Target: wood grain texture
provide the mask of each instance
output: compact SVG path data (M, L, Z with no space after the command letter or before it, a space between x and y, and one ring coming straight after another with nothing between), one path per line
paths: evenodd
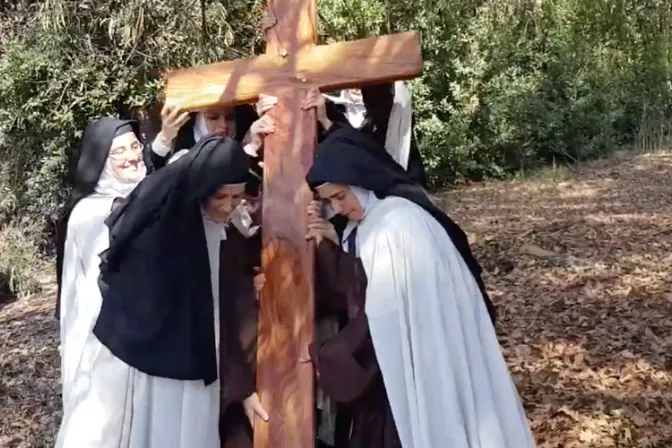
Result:
M264 139L264 167L262 225L262 267L266 276L266 282L260 304L257 361L257 388L264 406L270 413L269 423L257 420L255 424L254 448L311 448L315 444L314 405L314 372L311 364L299 364L301 350L314 340L314 258L312 248L305 238L307 223L306 207L313 196L304 179L312 163L317 136L315 111L303 111L300 106L308 91L285 83L265 91L279 98L279 104L270 111L276 125L276 132ZM316 35L316 0L268 0L268 12L276 17L277 24L266 33L267 54L286 52L285 62L292 73L297 70L299 49L314 47Z
M411 79L422 74L422 61L419 36L415 31L397 34L317 46L296 37L293 45L270 43L266 54L253 58L230 61L176 70L169 73L166 79L166 104L177 105L186 110L196 110L218 105L234 105L256 101L260 93L268 93L277 89L290 87L299 88L316 87L324 91L342 88L358 87L389 81ZM279 18L278 23L269 33L282 32ZM286 57L281 56L283 48L287 53ZM297 0L285 0L295 4Z
M314 443L313 389L314 375L312 364L298 364L300 349L312 342L314 333L313 252L305 237L307 223L306 210L312 194L305 182L305 176L311 164L316 140L316 125L314 111L301 111L300 106L306 91L291 89L281 92L272 92L280 98L279 105L270 112L276 122L276 132L265 140L262 225L263 233L262 265L266 280L260 303L257 362L257 387L263 404L271 416L269 423L258 420L255 424L254 447L292 448L312 447Z
M268 23L275 23L265 30L267 45L266 54L257 57L176 70L168 74L166 81L166 104L190 111L201 110L220 105L234 105L253 102L263 93L278 96L279 102L269 113L275 121L275 133L265 137L262 224L262 267L266 280L260 303L257 357L257 387L262 403L270 415L269 423L256 419L254 427L254 448L312 448L315 444L314 403L314 374L312 364L299 364L300 354L314 338L314 314L313 249L305 239L307 224L306 208L313 195L305 183L305 176L312 163L317 129L314 111L301 111L301 104L309 89L317 87L323 91L413 78L423 73L419 36L412 32L316 47L316 0L267 0Z

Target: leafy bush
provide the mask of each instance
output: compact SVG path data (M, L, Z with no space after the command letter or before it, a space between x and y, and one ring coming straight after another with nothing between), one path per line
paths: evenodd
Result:
M672 106L671 47L672 12L666 0L648 0L639 2L496 0L438 0L421 3L398 0L320 0L320 41L341 40L412 29L421 31L425 66L423 77L413 81L416 136L435 186L463 179L501 177L556 161L571 162L598 157L635 140L635 136L650 123L669 121ZM172 68L257 54L263 44L259 25L263 3L249 0L214 1L208 0L21 0L0 11L0 222L26 215L39 222L52 223L67 192L63 179L66 158L89 120L106 115L132 116L157 113L153 108L160 100L163 73Z
M53 264L46 262L36 242L36 236L42 233L43 225L36 223L24 218L0 226L0 296L19 294L27 294L39 291L43 286L51 281L53 277Z

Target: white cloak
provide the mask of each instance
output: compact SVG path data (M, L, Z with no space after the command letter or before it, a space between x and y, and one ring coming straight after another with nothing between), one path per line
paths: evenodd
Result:
M206 387L203 381L183 381L149 376L129 366L114 356L93 334L93 328L101 308L102 298L98 284L100 253L108 247L109 233L103 222L110 212L113 198L90 197L79 201L69 220L65 251L61 310L62 366L64 414L55 445L59 448L220 448L219 424L220 387L218 381ZM219 347L219 244L224 234L221 226L204 219L210 262L215 312L215 337Z
M398 197L389 197L374 204L358 227L357 246L368 280L366 296L366 310L376 354L403 448L529 448L535 445L522 405L504 359L481 294L474 278L445 231L434 218L416 204Z

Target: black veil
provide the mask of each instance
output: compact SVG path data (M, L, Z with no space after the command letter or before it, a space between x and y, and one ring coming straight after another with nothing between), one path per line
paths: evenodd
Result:
M127 127L139 137L139 123L131 120L122 120L114 118L103 118L94 121L87 126L84 132L80 146L70 154L68 162L67 182L74 187L61 212L55 227L57 282L58 290L57 295L56 314L57 320L60 316L60 302L65 243L67 236L67 224L73 209L79 201L93 193L103 170L111 147L112 141L120 130L125 131Z
M350 185L373 191L379 199L391 196L404 198L420 206L439 222L446 231L474 277L483 296L491 319L494 323L496 315L494 306L488 296L482 277L482 268L475 258L470 248L467 237L463 230L439 208L432 203L426 191L420 185L413 181L406 171L380 146L361 132L351 128L343 128L332 133L328 138L318 145L313 165L306 177L307 182L312 189L324 183L333 183Z

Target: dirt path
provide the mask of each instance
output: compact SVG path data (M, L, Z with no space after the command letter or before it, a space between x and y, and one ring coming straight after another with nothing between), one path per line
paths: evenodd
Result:
M486 183L454 190L442 197L452 217L468 231L476 253L487 272L486 281L499 310L498 332L540 448L603 447L672 448L672 154L660 154L591 163L560 178ZM0 306L0 447L50 447L61 416L58 377L57 328L52 318L53 293Z

